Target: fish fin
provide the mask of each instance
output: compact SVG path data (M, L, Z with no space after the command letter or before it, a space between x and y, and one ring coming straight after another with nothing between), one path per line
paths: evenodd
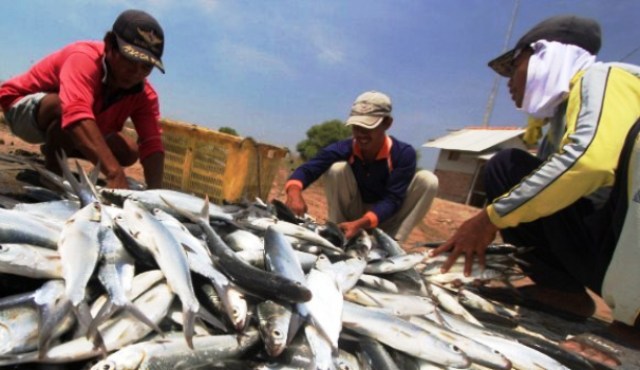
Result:
M91 184L96 185L99 177L101 166L101 165L100 161L98 161L88 175L88 179L89 179Z
M80 165L78 161L76 161L77 171L80 177L80 183L85 189L91 193L96 200L100 199L99 193L95 185L95 182L92 181L84 170ZM95 167L99 168L99 162Z
M201 319L215 327L224 331L228 330L227 329L223 322L221 321L213 315L208 311L202 307L201 306L197 314Z
M193 345L194 327L195 323L196 313L190 310L186 306L183 309L183 330L186 342L189 348L193 350L194 349Z
M76 178L72 173L68 165L67 161L67 157L64 151L60 151L55 153L56 159L61 169L63 174L63 178L68 182L75 194L80 200L81 198L82 188L80 183L78 182Z
M93 332L90 338L89 335L89 329L91 326L93 320L91 316L90 310L86 302L82 301L77 306L73 306L73 310L78 320L79 326L79 332L84 334L89 339L91 339L94 345L94 348L98 348L103 354L107 354L107 349L101 334L96 326L95 334Z
M39 328L38 337L38 358L40 359L45 358L48 351L50 342L53 340L53 335L55 327L70 313L72 305L71 301L66 298L62 298L61 301L54 305L51 305L50 310L48 310L44 307L40 307L38 315L38 324Z
M12 295L0 298L0 309L10 308L16 306L21 305L25 303L29 303L33 302L35 297L33 291L28 293L24 293Z
M289 345L300 329L307 321L308 319L296 312L293 312L291 318L289 325L287 336L287 345Z
M161 195L160 197L166 204L177 212L191 221L196 223L200 219L202 219L201 215L206 208L206 214L204 219L208 220L208 205L209 203L207 195L200 215L196 215L179 207Z
M86 336L87 338L91 338L98 329L99 325L101 324L114 314L116 310L113 303L110 301L106 301L92 320L87 329Z
M154 330L163 337L164 333L159 326L150 319L136 306L130 302L125 305L125 309L129 312L135 317L142 322Z

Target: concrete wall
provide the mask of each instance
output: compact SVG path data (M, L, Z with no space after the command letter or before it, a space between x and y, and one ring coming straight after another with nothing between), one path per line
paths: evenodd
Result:
M473 154L456 151L446 150L441 150L435 167L437 170L446 171L459 172L474 175L478 161L477 155Z
M473 174L469 174L458 172L436 169L435 174L439 180L439 187L437 196L443 199L459 203L465 203L473 178Z

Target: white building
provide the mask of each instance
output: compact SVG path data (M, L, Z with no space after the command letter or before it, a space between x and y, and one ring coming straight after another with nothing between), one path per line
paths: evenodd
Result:
M434 173L439 177L438 197L448 200L478 207L482 207L487 203L484 189L483 176L485 163L496 153L501 149L516 148L528 150L521 138L525 131L521 128L503 127L469 127L454 131L447 135L427 142L422 147L436 148L440 150Z

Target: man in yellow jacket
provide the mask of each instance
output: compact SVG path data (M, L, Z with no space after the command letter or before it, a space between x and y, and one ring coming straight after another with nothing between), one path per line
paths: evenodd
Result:
M536 156L517 149L504 150L495 155L487 164L485 172L485 186L490 204L478 214L464 222L452 237L434 251L433 255L448 251L452 253L442 269L447 271L461 254L465 256L465 273L470 273L474 260L484 267L486 246L493 241L498 230L505 241L520 246L535 247L522 258L529 264L521 266L535 284L519 289L521 302L538 308L547 309L571 318L587 318L595 312L595 305L584 287L602 295L605 275L612 276L608 271L621 234L628 204L626 184L628 162L640 124L640 70L638 66L597 62L595 57L601 46L600 26L596 21L571 15L548 18L535 26L521 38L513 49L490 62L489 66L502 76L509 78L508 86L516 107L526 112L530 118L525 139L535 143L543 128L547 130ZM632 328L639 327L640 293L623 301L618 299L613 310L616 325L640 343L640 332ZM637 240L630 248L639 249ZM604 294L605 299L614 295Z

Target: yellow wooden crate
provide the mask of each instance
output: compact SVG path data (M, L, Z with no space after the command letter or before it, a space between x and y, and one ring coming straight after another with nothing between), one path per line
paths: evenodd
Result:
M266 201L281 160L288 153L287 149L257 142L251 138L243 138L204 128L193 124L165 119L161 121L163 131L163 140L165 148L165 160L163 188L173 189L191 193L201 196L208 195L212 202L220 203L224 200L231 202L258 197Z

